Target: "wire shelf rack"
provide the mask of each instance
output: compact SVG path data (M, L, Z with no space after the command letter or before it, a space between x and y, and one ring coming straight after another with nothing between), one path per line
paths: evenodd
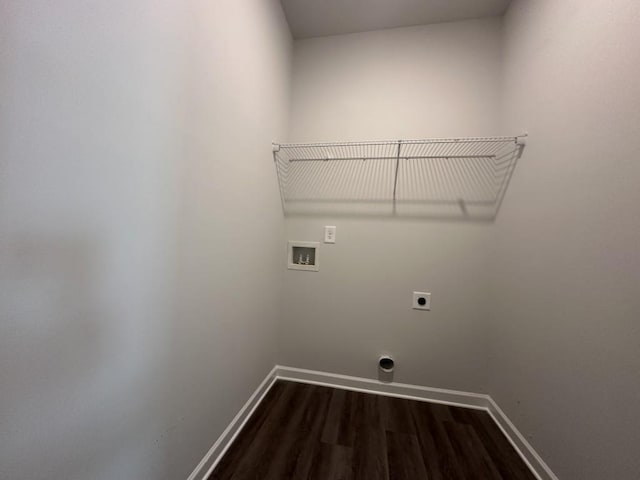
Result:
M510 137L479 137L443 139L294 144L273 144L273 155L276 166L283 208L286 214L359 214L450 217L478 219L494 219L498 211L516 163L522 154L526 141L526 135Z

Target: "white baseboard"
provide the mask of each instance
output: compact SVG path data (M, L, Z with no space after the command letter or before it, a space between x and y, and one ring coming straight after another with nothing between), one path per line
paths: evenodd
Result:
M356 391L449 405L487 411L538 480L559 480L555 475L489 395L396 383L385 383L377 380L276 365L218 439L187 480L206 480L252 414L263 399L275 381L279 379Z
M489 399L487 395L419 386L399 383L387 383L372 379L302 369L283 366L276 366L276 376L280 379L313 384L362 392L430 402L477 409L487 410L489 405Z
M205 480L211 473L217 464L224 455L255 410L261 402L277 379L276 375L277 365L269 373L254 392L206 454L190 475L187 480Z
M558 478L506 415L493 399L489 396L489 403L488 412L530 469L539 480L558 480Z

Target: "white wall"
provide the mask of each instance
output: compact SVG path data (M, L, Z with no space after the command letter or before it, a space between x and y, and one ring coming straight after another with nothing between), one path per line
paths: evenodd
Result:
M278 1L130 1L95 2L36 1L0 3L0 477L9 479L185 479L276 360L276 326L281 278L280 262L283 221L269 153L270 140L286 134L290 69L291 39Z
M383 30L354 34L296 40L294 54L292 106L289 140L297 142L413 138L432 138L446 136L468 136L496 134L498 83L500 72L500 19L495 18Z
M528 128L531 140L511 184L495 226L493 318L490 347L491 354L489 391L526 435L561 479L611 479L628 480L640 478L640 381L640 295L640 219L638 215L640 166L640 4L636 1L571 0L562 2L546 0L537 2L515 1L506 15L504 37L504 127Z
M485 273L487 244L492 227L485 223L412 220L385 217L368 219L344 216L336 217L289 217L286 222L287 239L322 241L323 225L337 225L337 244L321 246L320 272L285 271L279 362L283 364L375 378L377 354L386 350L394 354L398 363L395 381L484 392L486 385L485 314L487 309ZM291 124L289 140L294 142L415 138L496 134L500 46L500 19L487 19L295 41ZM410 310L412 290L432 291L433 310L428 313Z

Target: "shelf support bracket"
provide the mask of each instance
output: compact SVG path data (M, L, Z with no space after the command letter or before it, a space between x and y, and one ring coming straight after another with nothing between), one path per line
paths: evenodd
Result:
M397 150L395 170L394 180L393 195L393 213L396 214L396 200L397 186L399 166L400 157L402 141L398 139L397 146Z
M461 198L458 199L458 204L461 210L461 212L465 217L468 216L468 212L465 201Z

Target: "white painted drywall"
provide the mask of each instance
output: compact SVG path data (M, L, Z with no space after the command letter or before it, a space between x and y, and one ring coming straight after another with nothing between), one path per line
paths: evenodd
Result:
M104 2L34 1L0 3L0 479L97 479L185 479L275 362L283 222L269 151L270 140L285 135L289 90L291 39L279 2L262 0L201 2L132 0Z
M307 38L377 30L391 28L449 22L478 18L503 16L511 0L457 0L453 1L431 0L395 0L391 2L386 0L282 0L283 7L294 38Z
M294 55L292 105L289 141L294 142L413 138L496 134L498 83L500 72L500 19L485 19L424 26L392 29L295 41Z
M485 313L487 309L486 258L491 226L484 223L345 217L288 217L286 239L322 241L324 225L337 225L337 244L321 246L320 272L285 271L279 362L286 365L375 378L378 353L389 351L397 360L396 381L482 392L486 387ZM417 138L495 134L500 56L500 20L487 19L295 41L294 54L292 111L289 141L293 142ZM411 310L412 291L432 292L432 312Z
M526 128L530 133L529 145L510 186L496 222L492 269L495 288L490 340L489 391L561 479L628 480L640 478L640 320L640 187L640 5L636 0L606 1L597 0L543 1L515 1L506 16L504 35L504 126Z

